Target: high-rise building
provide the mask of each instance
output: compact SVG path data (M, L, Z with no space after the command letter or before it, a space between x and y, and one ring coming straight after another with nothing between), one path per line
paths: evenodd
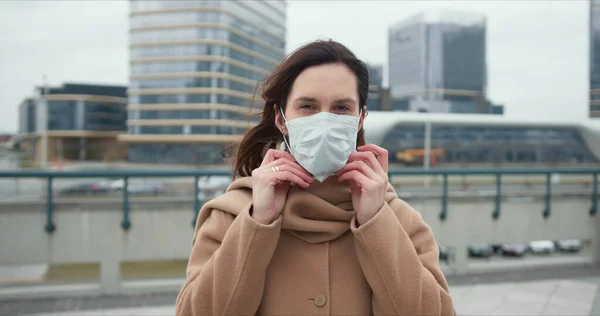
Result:
M382 92L383 70L383 66L381 65L367 64L369 75L369 93L367 103L367 109L370 111L378 111L382 110Z
M128 133L120 136L120 140L128 144L128 159L134 162L200 164L223 164L222 149L238 139L259 117L248 117L251 104L256 97L257 104L260 96L255 94L261 80L272 71L285 56L286 14L286 2L282 0L233 1L225 0L164 0L160 1L132 0L130 18L130 81L128 115Z
M74 160L124 160L126 151L126 147L117 142L117 136L126 130L126 107L127 101L126 94L127 86L115 86L68 83L58 87L37 87L33 96L26 98L19 106L19 137L21 146L41 165L51 162Z
M400 111L462 113L493 113L486 98L486 17L478 14L459 11L439 10L430 10L392 25L389 29L389 84L392 110Z
M590 91L589 100L589 117L600 117L600 0L590 0L590 4L589 13L590 13L589 24L589 72Z

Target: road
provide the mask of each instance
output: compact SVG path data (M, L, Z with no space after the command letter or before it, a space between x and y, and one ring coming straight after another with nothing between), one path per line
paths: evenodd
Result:
M21 179L9 178L0 178L0 202L15 202L40 200L46 195L46 180L26 178ZM468 194L480 196L492 196L496 194L495 180L494 176L449 176L448 181L448 191L451 196L463 194ZM424 177L420 176L400 176L391 178L401 198L409 198L416 194L429 196L438 194L442 192L441 176ZM521 193L542 194L545 190L545 176L503 176L502 194L507 195ZM553 180L553 192L578 193L591 193L591 176L583 176L562 176ZM192 178L152 178L151 180L161 181L168 185L174 187L172 194L192 196L194 187ZM0 170L18 170L19 162L18 158L15 154L3 152L0 155ZM66 179L56 178L53 187L55 192L62 187L79 182L92 181L113 181L109 179ZM140 183L146 179L132 178L130 184ZM68 169L88 168L87 163L80 166L75 165ZM101 167L96 165L96 169Z

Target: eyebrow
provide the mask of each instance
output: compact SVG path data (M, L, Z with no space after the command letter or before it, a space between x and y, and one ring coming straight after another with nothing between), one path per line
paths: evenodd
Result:
M334 104L339 105L339 104L354 103L355 105L356 101L354 99L350 98L345 98L343 99L339 99L333 102Z
M305 102L309 102L314 103L318 101L316 99L311 97L302 96L297 98L296 99L295 101Z
M342 98L344 99L339 99L334 101L333 103L336 104L357 103L354 99L350 98ZM318 101L314 98L305 96L297 97L295 101L306 102L310 102L315 103Z

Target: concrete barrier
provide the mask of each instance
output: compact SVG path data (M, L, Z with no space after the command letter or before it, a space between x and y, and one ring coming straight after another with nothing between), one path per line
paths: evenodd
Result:
M104 294L117 294L123 290L120 267L122 261L135 261L187 259L190 250L193 228L191 223L194 218L193 200L173 197L157 198L149 197L130 200L131 229L125 230L121 228L122 206L119 199L56 200L54 211L56 231L49 235L45 230L45 202L0 203L0 265L100 263L100 288ZM592 241L592 260L600 263L600 216L590 216L591 198L589 193L553 193L550 214L547 218L542 215L546 202L543 192L503 197L499 219L491 218L495 207L495 197L472 194L454 194L450 193L446 221L440 220L441 199L439 195L424 194L407 196L407 201L420 212L425 220L432 228L438 243L455 248L455 260L451 263L453 272L460 274L469 274L467 248L469 244L513 243L540 240L580 239Z

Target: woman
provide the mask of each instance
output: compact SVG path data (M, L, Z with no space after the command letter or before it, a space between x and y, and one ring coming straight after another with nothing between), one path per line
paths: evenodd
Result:
M438 265L438 248L430 229L415 210L398 198L387 178L388 153L380 147L365 143L362 125L365 117L368 91L368 72L365 65L341 44L331 41L318 41L306 45L291 54L266 81L262 96L265 102L261 121L245 135L239 146L233 171L242 176L230 185L225 194L205 204L199 214L187 271L187 279L176 301L177 315L455 315L447 283Z

